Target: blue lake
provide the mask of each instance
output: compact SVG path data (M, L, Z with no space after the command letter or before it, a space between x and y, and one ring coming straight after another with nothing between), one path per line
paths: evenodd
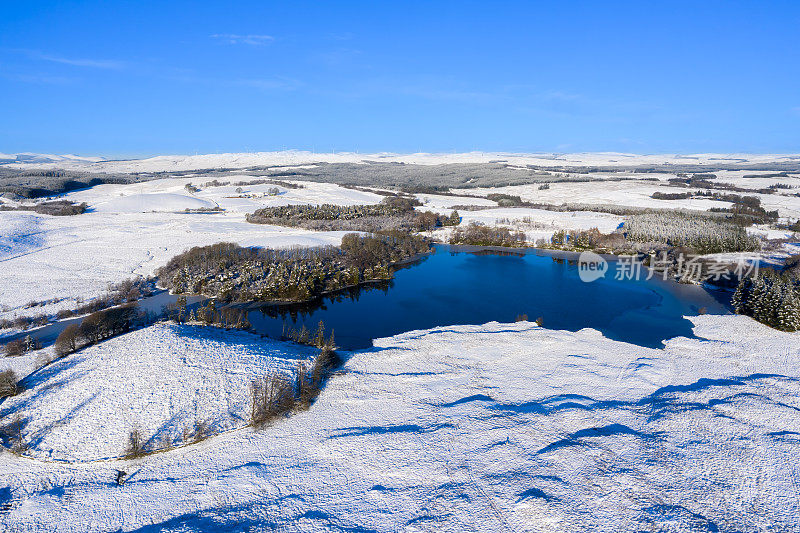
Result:
M510 322L525 313L531 321L542 316L544 327L575 331L587 327L597 329L610 338L650 347L661 347L665 339L677 336L692 336L691 322L682 317L703 311L714 314L730 313L726 295L709 292L699 286L678 284L655 277L646 281L647 269L639 280L615 279L620 263L611 260L607 276L590 283L581 282L573 255L533 250L514 252L467 251L463 248L437 245L433 254L414 264L396 270L394 279L388 283L337 294L314 304L286 307L265 306L251 308L248 318L256 331L278 339L286 326L298 328L304 325L313 332L321 319L328 331L334 329L337 346L350 350L372 346L372 339L390 336L406 331L458 324L481 324L491 321Z

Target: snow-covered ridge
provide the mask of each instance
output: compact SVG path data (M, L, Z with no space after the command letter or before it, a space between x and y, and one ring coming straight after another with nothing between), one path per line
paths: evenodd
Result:
M653 154L647 155L609 152L564 154L560 153L516 153L494 152L442 153L425 153L403 154L386 152L378 153L361 153L349 152L319 153L295 150L269 152L205 154L197 155L164 155L141 159L119 160L109 160L98 157L61 156L30 154L0 155L0 162L15 168L58 168L96 172L134 172L187 171L220 168L243 168L255 166L302 165L324 162L331 163L360 163L372 161L408 163L430 165L453 163L484 163L501 162L519 166L532 165L547 167L580 166L599 166L612 167L646 165L731 165L765 163L800 162L800 154L745 154L741 153L725 154Z
M0 153L0 165L5 164L24 164L24 165L57 163L58 164L81 163L95 163L105 160L101 157L93 157L79 156L71 154L64 154L60 155L52 154L24 153L8 154Z

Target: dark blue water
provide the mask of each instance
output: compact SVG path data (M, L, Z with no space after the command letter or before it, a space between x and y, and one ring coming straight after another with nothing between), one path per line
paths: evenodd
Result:
M256 331L278 338L286 326L299 328L304 325L313 332L321 319L328 330L334 329L337 346L352 350L371 346L371 339L390 336L406 331L458 324L480 324L492 321L511 322L519 315L526 314L531 321L542 316L543 327L575 331L587 327L599 330L610 338L650 347L661 347L665 339L677 336L692 336L691 324L683 315L696 315L702 307L709 313L721 314L730 312L721 295L713 295L700 287L659 280L615 280L617 262L611 262L607 276L591 283L581 282L575 263L548 253L534 250L517 253L471 253L448 246L436 246L435 253L414 265L399 269L391 282L329 297L314 306L296 306L289 308L261 307L250 310L249 318Z

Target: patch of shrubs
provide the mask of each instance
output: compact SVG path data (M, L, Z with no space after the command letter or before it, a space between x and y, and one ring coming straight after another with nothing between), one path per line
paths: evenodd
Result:
M17 376L13 370L9 369L0 373L0 398L6 397L15 396L20 392Z
M692 197L693 193L689 192L683 193L664 193L659 191L655 191L650 197L654 199L667 200L675 200L688 199Z
M29 444L25 439L24 433L26 422L19 414L16 414L10 423L0 428L0 437L2 437L4 443L13 454L21 454L29 449ZM2 510L3 506L0 506L0 510Z
M332 350L335 348L334 331L331 330L330 336L326 339L324 322L320 320L316 332L312 335L310 330L303 324L300 329L288 326L284 322L281 338L280 340L291 341L323 349L327 348Z
M293 183L281 180L271 179L256 179L249 181L241 181L233 183L233 186L239 186L237 187L248 186L266 184L270 184L275 185L289 189L302 189L307 187L301 184ZM286 175L296 175L290 173Z
M561 230L555 233L551 239L551 244L555 247L583 250L591 249L594 250L601 250L618 251L629 248L623 234L617 233L603 234L596 227L588 230Z
M454 210L450 215L446 217L431 211L417 212L413 220L413 228L417 231L431 231L438 227L451 226L456 226L460 224L461 218L458 211Z
M491 193L486 196L487 200L488 199L496 202L499 206L504 207L518 207L525 206L527 203L522 200L520 196L510 195L502 193Z
M38 315L16 317L12 319L0 319L0 329L6 329L15 328L23 330L23 331L33 327L39 327L47 324L51 321L48 316L44 314L36 314Z
M318 396L331 372L339 362L338 357L332 346L327 345L322 347L318 355L310 366L305 364L299 364L293 376L277 373L268 375L251 383L250 389L251 403L250 424L257 428L286 415L297 409L308 409Z
M152 281L144 278L130 278L110 286L108 292L93 300L85 304L79 306L71 313L74 315L80 315L97 312L97 311L126 303L130 303L149 296L153 293L154 285Z
M41 348L40 342L28 335L23 338L11 341L5 345L5 355L8 357L14 357L23 355L31 351Z
M44 202L32 205L21 205L13 207L6 205L0 206L0 210L6 211L10 210L21 211L32 211L41 214L56 216L70 216L84 213L88 209L88 204L84 203L77 204L73 202L65 200L58 200L56 201Z
M489 227L472 221L467 227L461 226L454 229L450 239L450 244L470 245L483 246L503 246L508 247L521 246L525 246L526 242L526 236L524 232L513 232L506 228L502 227Z
M179 323L199 323L203 325L220 327L228 329L241 329L246 330L251 327L246 310L242 309L226 307L219 308L214 300L210 299L202 306L196 310L187 310L186 298L182 296L177 299L176 303L166 307L166 313L167 317Z
M154 281L143 278L131 278L110 286L108 292L72 310L65 309L59 310L56 314L56 318L60 320L78 315L83 315L96 312L100 310L126 303L134 302L140 299L152 295L154 288ZM0 319L0 329L18 328L24 331L32 327L44 326L51 322L51 317L44 314L17 317L13 319ZM30 302L25 308L40 306L59 302L59 298L41 302Z

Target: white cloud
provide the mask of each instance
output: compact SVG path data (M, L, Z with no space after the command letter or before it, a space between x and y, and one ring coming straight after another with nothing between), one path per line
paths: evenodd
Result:
M229 34L214 34L210 37L230 44L244 44L258 46L267 44L275 40L274 36L267 35L247 34L249 35Z
M123 63L118 61L108 60L84 59L85 58L77 59L65 58L53 56L46 56L44 55L39 57L43 60L70 65L75 66L96 68L109 69L119 69L123 67Z
M125 67L126 63L122 61L105 59L81 58L71 58L47 54L34 50L19 49L14 51L16 51L24 54L34 59L73 66L104 69L121 69Z

